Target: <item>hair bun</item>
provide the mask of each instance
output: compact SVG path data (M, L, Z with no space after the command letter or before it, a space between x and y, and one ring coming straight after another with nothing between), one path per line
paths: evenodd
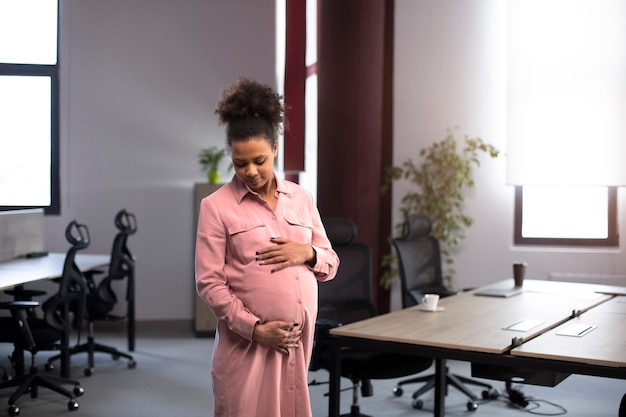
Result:
M247 77L241 76L227 89L222 91L222 100L218 105L215 112L219 117L220 124L227 124L236 119L261 118L275 126L277 126L284 121L284 108L282 104L282 96L274 92L270 85L262 84Z

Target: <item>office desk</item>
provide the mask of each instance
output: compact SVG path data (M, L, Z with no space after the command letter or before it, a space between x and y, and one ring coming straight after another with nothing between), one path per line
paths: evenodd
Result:
M523 355L519 350L515 356L511 352L529 341L575 318L587 314L615 297L613 293L624 291L622 287L599 286L587 284L527 280L524 284L524 293L508 298L487 297L474 295L475 290L440 300L440 305L446 310L439 312L423 312L416 306L336 328L330 331L331 353L329 411L330 416L339 416L340 355L343 347L352 347L433 357L435 361L436 384L435 389L435 416L444 416L445 384L445 359L454 359L514 369L533 369L567 374L576 373L626 379L626 362L620 362L618 367L584 362L574 362L564 357L543 357L533 354ZM506 329L519 321L536 324L531 328L521 331ZM504 287L512 285L512 281L507 279L490 287ZM619 318L614 320L623 324ZM596 291L610 292L605 294Z
M62 274L66 253L51 253L46 256L37 258L20 258L0 263L0 290L10 288L32 282L42 280L59 278ZM80 270L84 272L108 266L110 259L110 255L92 254L79 254L76 255L76 263Z
M535 338L512 350L511 355L541 358L553 360L564 360L581 363L586 363L618 368L626 366L626 312L626 297L622 296L612 299Z
M46 256L37 258L20 258L0 263L0 290L14 287L41 280L54 279L61 277L66 255L65 253L51 253ZM90 254L82 254L78 253L75 259L76 264L81 271L84 272L108 266L110 259L110 255ZM65 352L61 352L61 375L65 377L69 377L69 355ZM20 372L19 368L16 372Z

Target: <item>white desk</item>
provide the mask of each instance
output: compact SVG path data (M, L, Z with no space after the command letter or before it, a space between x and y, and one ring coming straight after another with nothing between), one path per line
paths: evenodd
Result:
M0 263L0 290L14 287L37 281L58 278L62 276L66 254L64 253L50 253L46 256L35 258L20 258ZM97 254L76 254L75 261L79 269L83 272L108 266L110 262L110 256ZM61 375L65 377L69 377L69 355L67 351L63 351L61 358ZM22 369L18 369L18 373L22 372ZM66 333L65 338L70 337ZM22 368L22 364L17 367ZM21 360L23 364L23 357Z
M0 263L0 290L41 280L59 278L62 274L66 253L51 253L46 256L37 258L20 258ZM78 267L83 272L108 266L110 262L110 255L94 254L79 254L76 255L75 261Z

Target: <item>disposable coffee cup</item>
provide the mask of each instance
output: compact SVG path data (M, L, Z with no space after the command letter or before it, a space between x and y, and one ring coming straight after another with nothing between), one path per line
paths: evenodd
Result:
M515 287L522 287L523 285L527 263L522 261L517 261L513 263L513 273L514 283Z
M425 294L422 299L422 308L426 309L427 310L436 310L438 306L439 296L438 294Z

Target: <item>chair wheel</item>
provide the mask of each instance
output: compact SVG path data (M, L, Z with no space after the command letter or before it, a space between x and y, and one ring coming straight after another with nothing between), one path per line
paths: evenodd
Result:
M94 372L94 368L90 367L84 369L84 375L87 377L92 376Z
M10 405L8 409L8 415L12 417L19 416L20 412L20 408L16 405Z
M129 360L128 364L128 368L131 369L137 368L136 367L136 361L132 360Z
M73 391L74 395L78 396L82 396L83 395L85 391L83 387L77 384L74 388Z
M74 399L71 399L68 403L68 410L70 411L74 411L78 410L79 406L78 402Z
M468 401L467 404L467 410L470 411L476 411L478 407L478 405L476 402L472 401Z
M394 386L392 389L392 393L397 397L399 397L403 395L403 389L399 386Z
M421 410L423 407L423 401L419 399L414 399L412 402L412 407L415 409Z
M122 357L118 354L113 354L112 357L113 360L119 360L120 357Z
M482 398L486 400L493 400L498 399L499 395L499 392L496 390L492 388L492 389L482 391Z

